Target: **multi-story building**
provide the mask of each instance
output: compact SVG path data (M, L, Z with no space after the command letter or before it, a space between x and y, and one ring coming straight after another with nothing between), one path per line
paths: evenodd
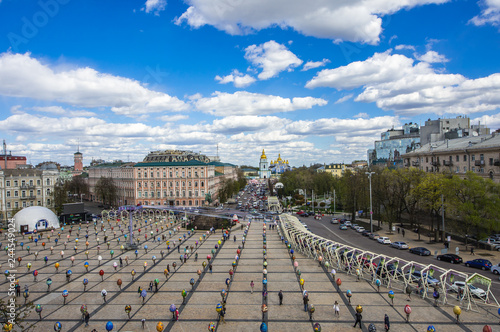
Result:
M82 174L83 170L83 157L82 153L78 150L75 154L74 152L74 163L73 176L77 176Z
M237 180L237 171L234 165L210 160L207 156L188 151L173 150L155 151L149 153L141 163L124 163L100 164L88 168L90 193L92 201L100 201L95 192L95 186L100 177L111 177L119 190L117 205L129 204L140 205L192 206L201 206L206 204L206 195L210 193L212 199L216 200L218 190L223 183L225 179Z
M0 154L0 168L3 169L16 169L18 165L26 165L26 157L24 156L15 156L2 154L1 156Z
M473 172L486 178L490 178L496 182L500 183L500 132L496 132L490 135L476 136L466 137L430 143L425 144L420 148L403 155L404 163L405 167L416 167L427 172L442 172L446 171L458 174L464 174L469 171Z
M268 164L267 157L265 153L265 150L263 149L259 162L259 178L262 179L266 179L270 178L271 174Z
M425 123L425 125L421 127L420 134L420 142L422 146L429 143L443 141L446 139L453 139L467 136L488 135L490 134L490 129L481 124L473 125L470 124L470 118L459 116L455 118L446 118L434 120L428 119Z
M402 126L402 129L395 129L393 128L385 132L381 133L381 140L374 142L374 149L368 150L368 164L373 165L390 162L401 162L401 155L419 147L420 143L419 128L418 124L410 122Z
M282 159L280 153L277 160L271 160L271 164L269 168L271 172L271 176L278 177L285 172L293 170L292 169L292 168L289 164L288 160L284 160Z
M316 172L321 173L323 172L331 174L333 176L337 177L341 177L345 171L347 166L343 163L337 164L332 164L326 165L318 168Z
M35 169L26 165L22 168L14 169L4 169L0 170L0 187L2 219L10 218L19 210L25 207L34 206L41 206L49 208L54 208L53 196L54 187L58 180L59 174L58 168L52 169Z

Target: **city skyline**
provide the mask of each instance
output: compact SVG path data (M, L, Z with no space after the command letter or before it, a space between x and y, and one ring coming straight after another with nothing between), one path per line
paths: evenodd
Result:
M149 151L171 149L190 150L211 156L219 154L221 161L241 165L256 165L263 148L274 160L280 152L294 167L314 163L337 163L363 159L383 131L411 122L423 125L426 120L464 115L470 117L472 123L486 125L493 131L500 128L500 65L497 60L500 50L499 36L500 6L494 1L410 0L403 4L386 0L370 3L359 1L320 1L311 5L299 1L215 0L209 6L200 0L173 1L149 0L140 2L45 0L27 3L13 0L1 0L0 5L0 30L0 124L2 135L13 154L26 156L32 164L50 160L69 166L78 147L87 166L92 159L141 161Z

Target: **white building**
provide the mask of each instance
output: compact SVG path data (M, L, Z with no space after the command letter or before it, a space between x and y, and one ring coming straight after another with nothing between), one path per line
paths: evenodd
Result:
M268 165L267 157L265 154L265 152L263 148L262 154L260 158L259 167L259 178L263 179L267 179L270 178L271 174L271 172Z
M15 229L20 232L32 232L35 230L40 231L42 230L55 228L55 229L59 228L59 222L57 216L50 210L44 207L38 206L34 206L32 207L28 207L24 209L15 214L14 219Z

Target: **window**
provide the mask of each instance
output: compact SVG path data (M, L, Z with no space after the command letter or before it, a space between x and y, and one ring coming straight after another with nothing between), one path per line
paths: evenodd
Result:
M172 188L173 187L173 183L171 180L169 183L169 187Z
M147 178L147 172L144 172L144 178Z
M148 187L148 183L146 182L144 182L144 188L147 188Z
M166 175L166 172L164 170L163 172L163 176L165 179Z
M37 195L41 195L41 191L39 188L37 191Z
M50 185L50 179L46 179L46 185Z
M185 182L183 180L182 185L182 187L185 187Z
M33 186L33 180L30 180L29 183L30 186Z
M182 192L182 197L186 197L186 192L184 189Z
M41 206L41 201L37 201L37 205L40 206Z
M170 191L170 197L171 197L175 196L173 195L173 191Z
M26 206L26 201L23 201L22 203L22 207L25 208Z
M142 192L140 191L138 191L138 198L141 198L142 196Z
M426 157L426 163L428 163L428 157Z
M160 172L157 172L157 178L161 177L160 176Z
M169 172L169 177L172 178L173 176L172 171Z
M21 197L24 197L22 198L26 197L26 191L23 190L21 193Z
M154 196L154 192L152 190L151 192L150 195L151 193L151 198L155 197Z
M475 167L472 167L472 172L475 172Z
M182 177L185 177L185 173L186 172L182 171Z
M10 210L11 206L11 202L7 202L7 208L9 208Z
M9 187L10 187L10 180L7 180L6 182L6 186Z
M161 184L158 180L157 185L158 188L159 186L160 188Z
M159 191L157 191L157 197L160 198L161 198L161 192Z
M141 174L142 173L138 172L138 178L141 178Z
M6 197L11 197L11 195L10 191L7 191L6 193Z
M188 172L188 177L191 177L191 171Z
M176 193L176 197L179 197L179 191L177 189Z
M456 155L456 162L459 162L460 160L459 155Z
M190 187L191 187L192 184L190 180L188 183L189 188Z
M196 187L198 187L198 183L196 180L194 183L195 188Z
M138 188L141 188L142 186L141 182L138 182Z
M176 181L176 187L179 187L179 181Z
M166 188L167 184L164 180L163 185L164 188L165 186Z
M150 172L151 178L155 177L154 176L154 172Z
M494 164L493 158L489 158L489 165L491 166L495 165Z
M480 168L478 171L481 173L484 173L484 168Z
M463 161L466 162L467 160L467 155L463 155Z
M191 197L192 197L192 191L188 191L188 196Z
M471 161L475 161L475 155L471 155Z
M176 177L179 177L179 173L180 172L176 171Z
M18 181L16 180L14 180L14 186L17 187L18 187Z
M196 197L198 197L198 192L199 191L195 190L194 195Z
M466 173L467 172L467 168L465 165L463 168L463 172Z
M483 161L484 161L484 154L480 154L480 160Z
M460 169L458 165L456 168L456 173L459 173L460 171Z
M201 181L200 186L203 187L204 187L204 183L205 182Z
M19 195L18 191L14 191L14 197L19 197Z
M146 190L144 193L144 198L147 198L148 197L148 193Z
M167 197L167 191L163 191L163 197Z
M26 181L24 180L21 181L21 186L25 186L26 185Z
M16 202L14 202L14 206L15 208L19 208L19 204L16 200Z
M50 195L50 190L51 189L47 188L46 193L48 195Z

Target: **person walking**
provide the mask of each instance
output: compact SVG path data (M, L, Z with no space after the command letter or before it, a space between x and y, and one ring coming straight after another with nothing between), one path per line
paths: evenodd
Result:
M139 285L138 290L139 297L141 297L141 295L142 289Z
M473 245L472 247L471 245L470 254L474 256L475 256L474 249Z
M279 305L282 305L283 299L283 293L281 289L278 294L279 300Z
M124 267L123 266L123 261L121 257L119 259L120 264L120 268Z
M337 319L340 318L340 310L338 301L335 301L334 305L333 306L335 316Z
M355 323L353 327L356 327L359 322L359 326L361 330L362 329L361 320L362 320L362 316L360 312L356 312L355 317Z
M390 323L389 318L387 314L385 314L384 322L385 332L388 332L390 329Z
M153 281L150 281L148 289L148 291L152 291L153 289Z
M236 242L236 235L234 235L233 238L234 242Z
M254 282L253 279L250 283L251 290L251 294L253 294L254 286Z
M195 260L194 261L196 262L198 258L198 252L196 252L195 255Z
M212 275L212 264L209 264L209 270Z
M167 272L170 273L170 267L168 263L167 266Z
M86 311L84 317L85 323L85 327L87 327L89 325L90 315L88 311Z
M401 232L402 232L402 233L403 239L405 235L405 231L403 228Z
M308 300L308 296L305 294L303 297L304 311L307 312L309 299Z

